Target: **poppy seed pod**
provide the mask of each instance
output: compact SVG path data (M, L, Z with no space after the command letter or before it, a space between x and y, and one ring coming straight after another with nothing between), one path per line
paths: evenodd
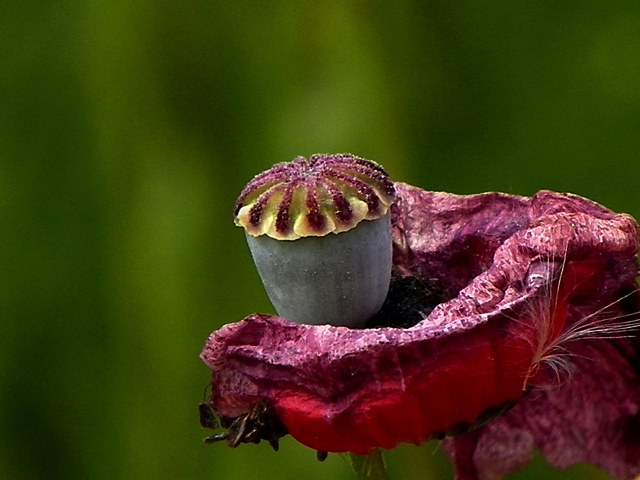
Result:
M244 227L249 248L266 291L279 316L300 324L318 324L327 323L355 328L361 327L380 310L387 294L391 277L392 257L391 226L389 208L395 198L395 190L385 171L373 162L346 154L330 155L317 154L308 159L299 157L290 162L277 164L254 178L243 190L235 205L235 224Z

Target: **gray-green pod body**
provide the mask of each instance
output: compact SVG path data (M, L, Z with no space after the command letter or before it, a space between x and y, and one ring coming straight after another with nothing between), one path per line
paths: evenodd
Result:
M305 237L289 241L277 240L266 235L256 236L246 235L248 245L267 294L279 316L301 324L324 324L341 325L353 328L360 328L380 310L388 292L392 265L392 245L390 215L388 211L378 219L361 221L354 229L340 233L330 233L322 237Z

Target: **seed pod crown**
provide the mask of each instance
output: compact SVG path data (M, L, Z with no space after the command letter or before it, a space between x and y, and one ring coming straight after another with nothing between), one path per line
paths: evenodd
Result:
M308 236L323 236L331 232L338 233L350 230L363 220L374 220L384 215L395 200L395 189L385 170L376 163L348 154L316 154L307 159L298 156L292 162L279 163L253 178L244 188L235 204L234 213L236 225L243 226L248 234L254 236L266 235L279 240L292 240Z

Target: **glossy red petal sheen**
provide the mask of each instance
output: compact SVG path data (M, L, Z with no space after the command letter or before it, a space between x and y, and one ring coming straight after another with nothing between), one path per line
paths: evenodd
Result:
M269 366L254 349L244 346L231 346L239 337L249 342L258 330L262 331L262 340L275 338L288 322L278 318L254 315L242 323L218 332L208 344L227 344L225 371L233 370L244 374L246 383L228 385L224 374L214 373L214 403L218 412L233 416L245 412L257 399L268 398L274 405L280 418L294 437L303 444L320 451L366 453L378 447L390 449L403 442L420 444L431 435L445 432L457 426L474 422L484 410L518 400L522 394L525 377L531 364L531 345L520 337L518 328L508 329L509 318L495 318L494 325L484 324L465 333L436 335L420 340L397 341L398 329L378 329L375 333L382 341L370 338L367 356L354 350L344 353L347 359L307 360L307 365L299 366L299 373L289 370L291 354L285 341L278 354L271 354ZM300 341L319 345L322 341L312 337L317 327L305 327L310 330ZM338 335L352 337L361 332L345 329ZM404 335L416 337L416 333L407 328Z
M211 334L200 357L212 370L212 405L221 415L234 416L247 412L255 402L268 398L291 434L302 443L320 451L365 453L374 448L392 448L402 442L421 443L429 437L476 421L482 413L520 399L525 388L544 377L531 371L538 338L531 321L531 302L550 291L553 277L562 269L564 282L558 286L552 337L567 323L601 308L620 287L629 284L636 276L637 226L631 217L616 214L581 197L543 192L530 199L499 194L464 196L427 192L402 184L396 184L399 200L391 212L394 231L394 266L401 274L437 278L452 300L438 306L428 317L413 328L352 330L341 327L296 325L280 318L254 315Z
M510 336L502 338L488 328L482 327L469 336L459 335L428 343L413 345L413 358L387 367L393 374L365 384L349 400L348 408L337 412L331 399L321 399L308 393L306 389L293 386L277 395L275 402L279 415L293 436L303 444L320 451L366 453L375 448L391 449L400 443L422 443L431 435L447 431L460 424L471 424L489 407L517 401L521 397L523 382L531 360L530 347ZM421 365L421 371L405 376L400 370L400 365ZM410 351L397 353L410 355Z

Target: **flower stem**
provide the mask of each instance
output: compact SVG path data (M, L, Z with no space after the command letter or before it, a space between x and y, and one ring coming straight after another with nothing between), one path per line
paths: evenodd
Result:
M375 450L367 455L359 455L351 453L346 454L345 457L352 468L356 475L357 479L362 480L389 480L384 459L381 450Z

